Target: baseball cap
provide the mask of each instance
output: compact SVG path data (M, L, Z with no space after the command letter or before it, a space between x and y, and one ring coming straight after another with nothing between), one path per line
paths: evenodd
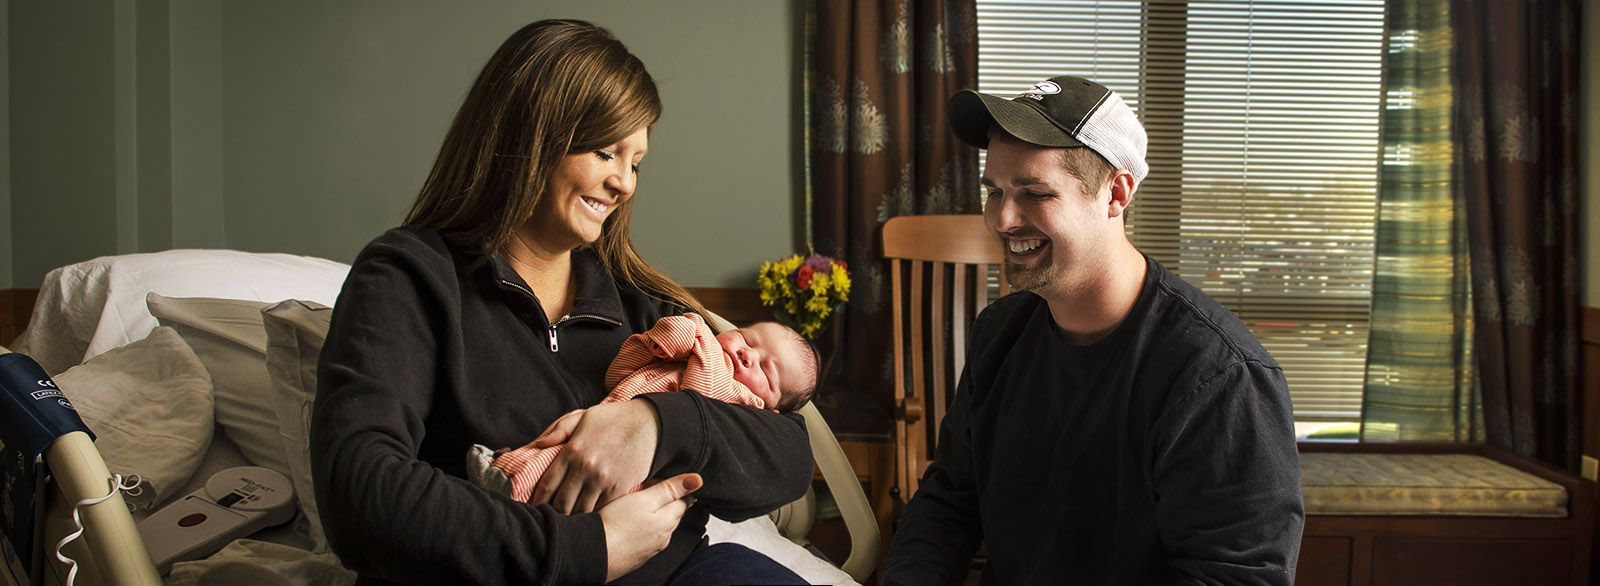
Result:
M1087 147L1104 157L1115 167L1127 169L1139 184L1148 173L1148 164L1145 160L1148 138L1138 118L1120 95L1096 82L1072 76L1057 76L1041 82L1010 100L965 89L951 97L948 103L948 117L953 133L961 140L979 148L988 148L988 129L995 124L1009 134L1025 142L1045 147Z

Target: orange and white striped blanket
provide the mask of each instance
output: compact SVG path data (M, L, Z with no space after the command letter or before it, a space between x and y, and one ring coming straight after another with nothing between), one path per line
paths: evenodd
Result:
M663 317L648 331L629 336L606 371L605 384L610 391L602 403L626 401L644 393L669 392L690 389L712 399L765 409L764 401L733 377L733 365L702 316L692 313ZM499 454L491 464L508 475L515 500L526 502L540 478L564 447L560 445L541 449L530 444Z

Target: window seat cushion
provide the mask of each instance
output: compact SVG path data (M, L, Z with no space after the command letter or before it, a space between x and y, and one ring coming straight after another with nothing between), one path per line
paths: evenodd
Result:
M1469 454L1409 454L1302 452L1300 456L1305 511L1307 515L1456 516L1563 518L1567 516L1568 496L1563 486L1488 458Z

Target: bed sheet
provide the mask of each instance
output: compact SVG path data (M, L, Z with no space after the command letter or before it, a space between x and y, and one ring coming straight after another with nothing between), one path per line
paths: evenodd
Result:
M346 586L354 583L355 575L341 566L331 554L312 554L310 541L292 530L293 524L265 530L245 539L238 540L205 559L175 564L172 573L165 578L166 586L190 586L232 584L310 585ZM735 542L762 553L791 569L811 583L839 586L860 586L849 575L782 536L767 517L761 516L734 524L712 516L708 523L707 536L710 543ZM187 494L199 489L212 474L230 467L250 465L248 460L226 435L218 433L193 477L177 494ZM149 514L141 512L134 515L137 522Z
M175 564L172 573L165 577L166 586L190 586L236 584L347 586L355 582L355 575L341 566L332 554L312 554L310 541L292 530L293 524L264 530L246 539L237 540L205 559ZM840 586L860 586L849 575L782 536L767 517L762 516L734 524L712 516L708 523L707 536L710 543L735 542L762 553L795 571L810 583ZM232 467L251 464L226 435L219 433L190 481L177 494L188 494L202 487L206 479L216 472ZM142 520L148 513L135 513L135 521Z
M159 324L146 305L146 294L153 291L171 297L210 297L264 301L304 299L332 306L349 266L311 257L219 251L178 251L104 258L54 270L43 284L30 328L12 345L31 356L54 375L111 350L142 340ZM314 554L310 540L291 523L234 542L206 559L178 563L165 579L168 584L349 584L355 579L330 553ZM781 535L768 517L763 516L734 524L713 517L706 530L711 543L737 542L772 557L815 584L857 584L847 574ZM180 488L162 490L162 501L197 491L213 473L230 467L254 464L226 434L213 431L200 463ZM136 522L151 513L149 506L130 512Z
M256 584L323 586L346 586L355 582L355 575L340 564L334 555L312 553L312 543L290 523L261 531L247 538L237 540L203 559L176 563L163 582L169 586ZM847 574L781 535L768 517L761 516L737 523L732 523L713 517L708 521L707 536L710 543L736 542L768 556L796 572L812 584L859 586ZM199 490L214 473L233 467L253 465L226 433L212 433L212 440L188 481L169 493L174 498ZM150 515L151 510L141 508L129 512L136 524Z

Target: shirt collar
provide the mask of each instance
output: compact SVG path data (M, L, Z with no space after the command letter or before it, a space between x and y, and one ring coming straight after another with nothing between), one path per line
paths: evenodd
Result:
M623 321L622 304L617 284L598 256L592 249L584 248L572 251L572 277L578 281L571 316L588 316L601 317L619 323ZM491 273L498 287L516 289L531 294L531 289L505 258L502 253L497 251L490 258Z

